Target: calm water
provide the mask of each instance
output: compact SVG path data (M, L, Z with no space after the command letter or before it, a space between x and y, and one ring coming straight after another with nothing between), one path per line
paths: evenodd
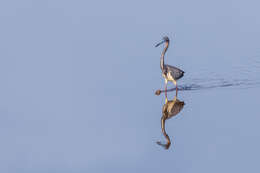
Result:
M1 31L0 52L0 78L2 82L0 86L0 171L8 173L35 172L157 172L259 172L260 118L259 113L260 73L260 21L259 2L229 1L206 2L201 0L192 2L167 1L163 2L148 2L94 1L26 1L1 1L0 6ZM175 93L172 83L168 83L168 105L165 105L164 92L156 97L155 92L164 88L164 83L159 66L162 47L154 48L164 35L168 35L171 41L165 60L167 64L177 66L185 71L185 75L179 82L178 97L174 100ZM165 129L171 142L166 149L156 143L166 144L167 140L161 131L161 117L171 108L175 108L171 118L165 121Z

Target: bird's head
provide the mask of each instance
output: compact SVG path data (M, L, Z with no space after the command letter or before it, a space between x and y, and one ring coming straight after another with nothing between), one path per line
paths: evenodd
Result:
M170 40L169 39L166 35L164 38L163 36L163 40L166 42Z
M169 42L169 38L166 36L164 37L163 37L162 41L160 43L156 44L155 48L156 47L157 47L163 43L165 42Z

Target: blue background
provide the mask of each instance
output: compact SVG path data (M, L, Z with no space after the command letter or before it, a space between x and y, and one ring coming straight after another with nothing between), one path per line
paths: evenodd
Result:
M260 42L260 19L259 2L255 0L243 1L226 0L212 1L201 0L193 1L126 1L112 0L108 1L58 0L41 1L29 0L2 0L0 4L0 127L0 171L8 173L53 172L173 172L260 172L259 163L260 147L259 120ZM156 140L165 140L161 134L160 123L161 113L165 95L155 96L154 91L163 88L164 83L159 66L159 61L162 48L153 48L165 35L169 36L171 43L165 58L166 63L179 67L186 72L184 77L179 81L180 85L198 84L202 86L220 86L225 82L230 84L242 81L243 85L235 87L220 87L179 92L178 98L185 102L184 109L175 117L166 122L167 132L173 142L169 150L165 150L156 144ZM175 96L173 92L168 94L170 100Z

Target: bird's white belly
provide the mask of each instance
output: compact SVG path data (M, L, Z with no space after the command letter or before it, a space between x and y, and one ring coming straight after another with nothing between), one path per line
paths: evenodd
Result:
M162 75L165 79L167 81L175 81L175 80L168 72L167 75L163 74ZM166 81L166 83L167 83L167 82Z
M170 74L169 72L167 75L167 76L170 81L174 81L174 79Z
M171 73L167 73L167 75L163 74L163 77L168 80L170 81L174 81L173 77L169 74Z

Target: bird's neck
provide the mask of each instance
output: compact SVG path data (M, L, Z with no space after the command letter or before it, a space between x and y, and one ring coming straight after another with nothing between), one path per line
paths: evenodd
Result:
M164 61L164 57L169 45L169 44L168 40L165 45L164 49L161 56L160 64L161 70L163 70L165 66Z

